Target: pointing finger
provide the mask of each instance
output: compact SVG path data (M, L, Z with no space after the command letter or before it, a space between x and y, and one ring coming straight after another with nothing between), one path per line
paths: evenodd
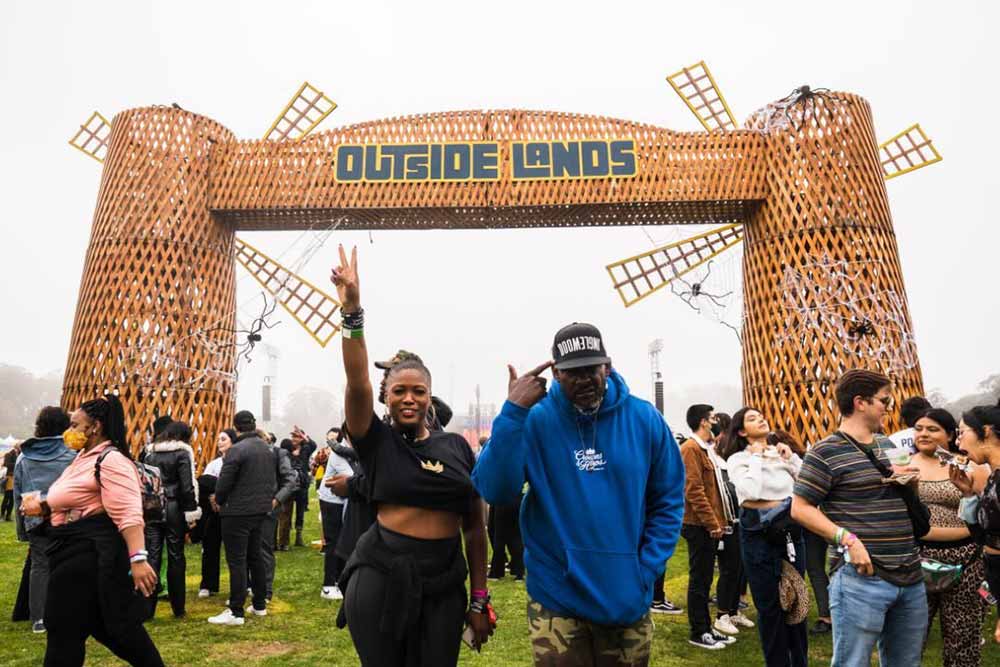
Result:
M526 375L537 376L553 365L554 362L550 360L527 372Z

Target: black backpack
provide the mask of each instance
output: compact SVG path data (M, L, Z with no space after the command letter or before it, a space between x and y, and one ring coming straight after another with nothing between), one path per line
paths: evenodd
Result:
M146 523L159 523L165 521L166 507L167 501L162 482L160 471L157 467L148 465L129 459L130 463L135 466L139 479L141 495L143 518ZM100 467L102 462L106 456L113 452L122 453L112 446L104 450L99 456L95 464L95 478L101 490Z

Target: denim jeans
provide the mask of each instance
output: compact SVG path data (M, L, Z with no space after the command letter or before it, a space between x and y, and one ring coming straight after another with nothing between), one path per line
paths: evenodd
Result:
M868 577L860 575L852 565L844 564L832 575L829 586L830 606L833 623L833 652L832 667L869 667L871 654L877 643L881 667L912 667L921 663L921 654L928 621L927 599L923 582L903 587L896 586L876 576Z
M769 667L806 667L808 663L808 639L805 621L792 626L786 623L785 614L780 605L779 590L783 562L787 557L787 545L770 543L760 527L760 513L754 509L742 509L741 514L741 529L740 534L743 564L749 583L750 590L757 612L757 628L765 664ZM802 575L805 570L805 545L801 536L793 542L796 555L794 567Z

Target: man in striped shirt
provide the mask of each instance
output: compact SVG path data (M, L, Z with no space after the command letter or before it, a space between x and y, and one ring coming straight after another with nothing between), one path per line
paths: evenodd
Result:
M891 466L884 450L892 448L892 443L880 435L883 418L892 407L890 379L881 374L864 370L848 370L837 383L835 393L842 420L838 431L812 447L806 455L794 489L792 516L799 524L833 544L829 591L833 628L833 667L868 666L873 648L878 645L881 667L909 667L920 664L921 650L927 624L927 604L917 545L907 508L895 484L887 483L868 455L876 456L887 468ZM893 467L894 473L911 473L910 467Z

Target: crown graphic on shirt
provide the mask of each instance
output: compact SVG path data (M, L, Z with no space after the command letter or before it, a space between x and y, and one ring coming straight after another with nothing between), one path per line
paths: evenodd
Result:
M442 462L438 461L433 462L429 461L421 461L421 467L425 470L439 474L444 472L444 466Z
M588 448L584 451L587 456L591 456L595 454L596 450L593 448Z

